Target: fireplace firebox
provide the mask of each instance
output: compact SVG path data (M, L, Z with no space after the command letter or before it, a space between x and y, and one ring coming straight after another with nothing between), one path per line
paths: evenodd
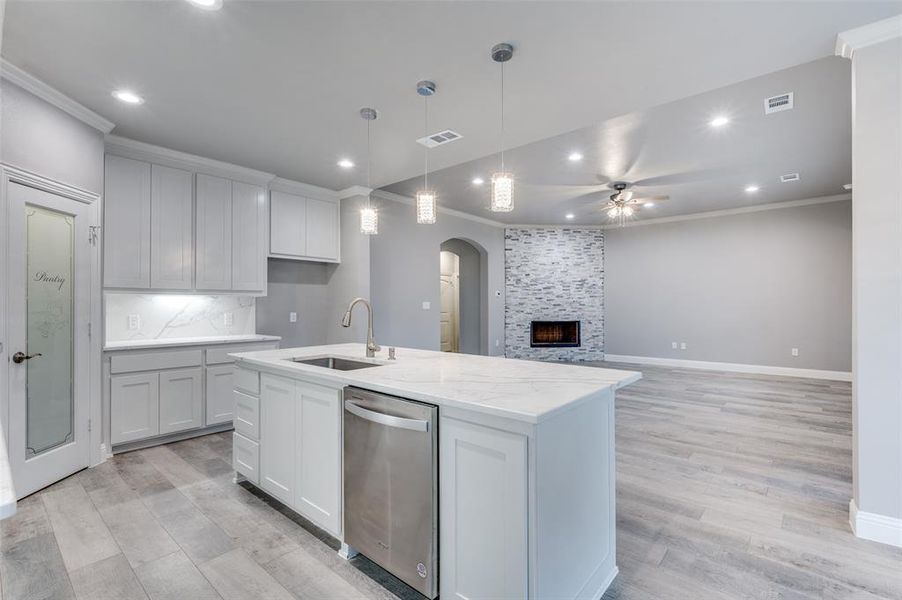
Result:
M531 328L530 343L531 347L580 347L580 321L574 320L572 321L531 321Z

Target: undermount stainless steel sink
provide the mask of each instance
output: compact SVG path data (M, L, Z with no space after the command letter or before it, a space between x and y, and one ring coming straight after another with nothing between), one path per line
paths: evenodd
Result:
M307 358L299 357L288 359L294 362L319 367L343 371L347 371L382 366L377 363L367 362L333 356L326 356L324 357L317 357Z

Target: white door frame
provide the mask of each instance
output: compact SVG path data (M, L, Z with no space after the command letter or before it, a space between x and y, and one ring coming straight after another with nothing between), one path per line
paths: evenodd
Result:
M3 427L5 440L9 439L9 412L10 384L8 380L9 346L9 296L11 292L7 271L9 252L9 222L8 187L11 182L44 191L89 205L88 220L94 232L100 232L98 228L102 202L99 194L80 189L5 163L0 163L0 231L2 238L0 245L0 317L0 364L4 363L0 369L0 419ZM101 324L101 239L98 233L90 252L90 320L91 324L89 370L89 467L104 461L110 453L102 446L101 381L101 367L103 328Z

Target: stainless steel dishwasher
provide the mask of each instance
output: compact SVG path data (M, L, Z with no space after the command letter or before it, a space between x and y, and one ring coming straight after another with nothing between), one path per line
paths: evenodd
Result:
M437 407L348 386L344 393L344 536L346 543L429 598L434 598L438 595L437 496Z

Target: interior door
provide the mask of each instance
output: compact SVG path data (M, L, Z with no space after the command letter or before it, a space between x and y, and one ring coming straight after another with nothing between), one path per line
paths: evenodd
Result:
M9 378L9 458L17 495L21 498L87 466L89 462L88 422L89 416L89 338L91 270L89 228L93 208L80 202L12 182L8 184L9 236Z
M442 251L440 257L440 340L440 350L447 352L459 352L459 257L452 252Z

